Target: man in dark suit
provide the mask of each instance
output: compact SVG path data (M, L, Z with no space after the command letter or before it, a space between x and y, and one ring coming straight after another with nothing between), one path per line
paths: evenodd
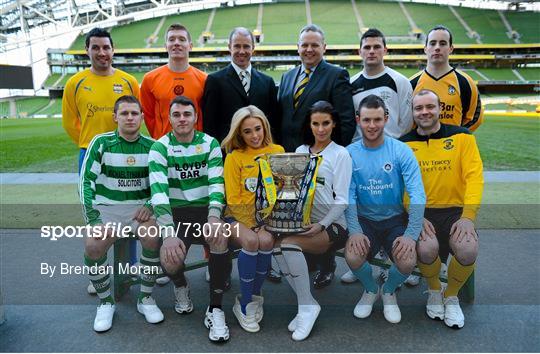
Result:
M338 112L341 126L341 139L335 143L346 146L351 142L355 130L354 111L351 89L348 72L344 69L327 63L323 58L326 48L324 33L319 26L312 24L304 27L300 32L298 44L298 53L301 60L301 64L283 75L279 86L278 99L281 110L281 129L283 133L279 139L286 151L294 151L302 142L302 126L306 115L313 103L322 100L330 102Z
M326 49L326 45L323 31L319 26L312 24L306 26L301 29L297 46L301 64L283 75L280 83L278 95L279 106L281 110L281 135L278 139L287 152L294 152L297 147L302 144L302 128L306 115L313 104L318 101L323 100L330 102L338 112L340 123L340 138L336 139L336 143L345 146L351 143L356 127L351 85L349 81L349 73L344 69L327 63L323 58ZM307 254L307 259L311 269L316 261L319 269L314 278L314 288L322 288L330 284L334 276L335 264L335 252L329 252L316 257Z
M277 99L277 91L276 86L272 78L260 72L253 68L250 61L254 48L254 37L250 31L242 27L237 27L230 33L228 46L231 56L231 63L223 69L208 76L205 87L203 98L203 128L204 132L214 137L221 142L228 132L233 115L240 108L250 105L255 105L265 113L272 127L275 136L278 132Z

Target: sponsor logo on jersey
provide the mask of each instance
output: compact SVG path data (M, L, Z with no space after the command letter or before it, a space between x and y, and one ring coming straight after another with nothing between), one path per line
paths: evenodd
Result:
M254 193L256 189L257 185L257 178L253 177L249 178L246 178L244 184L246 190L252 193Z
M379 93L379 97L385 102L387 102L390 98L391 97L389 92L388 92L384 90Z
M456 90L454 86L450 85L448 87L448 94L450 95L454 95L456 94Z
M121 84L113 84L113 92L117 94L121 94L123 91L123 85Z
M453 141L453 139L447 139L442 142L444 143L443 148L446 150L450 150L454 148Z
M175 87L173 89L174 94L177 95L182 95L184 92L184 87L181 85L175 85Z
M383 166L383 170L388 173L392 171L393 170L393 166L392 163L388 162L386 162Z
M316 179L316 183L317 183L324 186L325 184L325 178L323 177L317 177Z
M134 156L128 156L126 160L127 164L131 166L135 164L136 162L136 160Z

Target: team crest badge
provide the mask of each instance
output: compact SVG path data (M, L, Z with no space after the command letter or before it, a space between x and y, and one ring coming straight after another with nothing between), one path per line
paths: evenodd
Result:
M257 183L257 178L253 177L251 178L246 178L244 185L245 185L245 189L250 192L253 193L256 191Z
M173 90L175 95L177 95L178 96L183 94L184 92L184 87L181 85L176 85Z
M451 95L455 95L456 91L455 87L451 85L449 85L448 88L448 94Z
M113 84L113 92L117 94L121 94L123 91L123 85L121 84Z
M195 150L197 154L199 154L203 152L203 149L201 145L196 145Z
M128 156L126 161L129 166L133 166L136 162L136 160L134 156Z
M392 171L393 169L393 165L389 162L388 162L383 165L383 170L388 173Z
M450 150L454 148L453 141L453 139L447 139L443 141L443 148L446 150Z

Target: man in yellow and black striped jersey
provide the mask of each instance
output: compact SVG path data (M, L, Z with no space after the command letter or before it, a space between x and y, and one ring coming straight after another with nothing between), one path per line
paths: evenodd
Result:
M474 270L478 251L478 238L474 223L481 201L483 189L483 166L475 138L466 128L440 123L440 100L436 93L430 90L423 89L413 96L412 104L413 116L417 128L401 138L413 151L419 164L427 200L424 216L424 224L417 246L418 266L428 285L428 299L426 309L429 318L443 320L448 327L462 328L464 324L464 316L459 305L457 294ZM446 289L442 287L439 278L441 259L445 262L450 252L453 256L448 267L448 283Z
M428 32L424 49L427 56L427 68L411 77L411 83L415 94L424 88L435 92L440 100L440 118L442 123L466 127L469 131L474 131L483 123L483 109L478 88L470 76L450 66L449 57L453 50L452 34L446 26L438 25Z

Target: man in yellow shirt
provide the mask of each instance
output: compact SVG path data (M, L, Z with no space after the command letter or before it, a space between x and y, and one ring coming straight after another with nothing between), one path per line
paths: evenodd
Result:
M440 123L440 101L435 92L424 89L413 95L413 115L417 128L401 138L413 150L420 167L427 200L424 217L424 225L417 245L418 265L428 284L428 299L426 309L429 318L443 320L447 326L461 329L464 325L464 316L459 305L457 294L474 270L478 251L478 238L474 223L481 201L483 189L483 166L475 138L466 128ZM448 267L448 284L446 290L442 287L439 278L442 257L445 262L449 252L453 255Z
M79 72L69 79L64 90L62 102L62 124L69 137L80 147L79 162L79 172L87 148L91 141L96 135L116 129L116 124L113 119L113 110L116 100L122 96L127 95L139 96L139 87L136 79L123 71L112 67L112 61L114 53L113 40L108 32L100 28L94 28L87 34L85 46L87 54L91 62L91 67Z
M440 25L429 30L424 49L427 59L426 69L414 75L410 80L415 94L424 89L428 89L436 93L440 101L440 118L442 123L466 127L471 131L475 131L483 122L483 110L478 89L471 77L463 72L452 67L449 63L449 57L453 51L452 35L448 28Z

